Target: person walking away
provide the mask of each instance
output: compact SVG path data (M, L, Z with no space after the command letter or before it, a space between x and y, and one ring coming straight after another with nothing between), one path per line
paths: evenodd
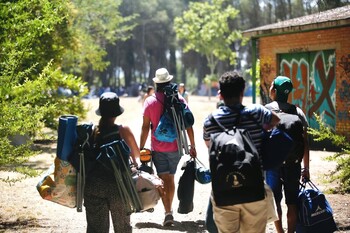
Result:
M145 101L143 111L143 120L140 139L140 148L144 147L148 137L150 128L151 130L151 148L153 156L153 160L158 176L163 180L165 193L162 197L162 201L165 209L165 218L163 224L165 226L172 226L174 222L172 207L173 197L174 199L175 187L174 176L181 157L178 148L176 140L173 142L166 142L158 141L155 136L154 133L161 117L164 107L165 95L163 92L164 87L170 84L170 82L173 78L164 67L157 70L153 79L156 87L156 91L152 98L147 98ZM194 134L193 128L189 126L186 130L190 143L190 148L189 152L191 157L196 157ZM179 95L180 102L186 103L186 101Z
M219 80L219 91L220 99L224 100L224 105L218 107L211 115L221 124L228 129L232 129L238 122L239 128L244 128L248 130L259 153L261 145L263 129L268 130L274 127L280 120L276 113L271 111L259 104L252 104L248 106L243 106L242 104L245 85L245 80L236 71L230 71L223 74ZM258 198L250 202L224 206L216 206L212 192L211 203L209 203L206 222L207 228L210 232L233 233L237 232L252 233L265 233L267 221L266 213L266 202L264 198ZM222 131L220 126L211 120L210 114L204 121L203 139L208 147L210 146L210 135ZM264 192L263 182L261 187L256 187L258 193ZM212 204L215 226L212 221L211 208Z
M103 164L97 162L90 173L87 175L84 193L84 205L86 210L87 228L87 233L108 233L110 228L110 214L113 224L114 232L120 232L127 233L132 232L132 228L130 224L130 213L127 213L125 206L120 196L113 171L105 168ZM131 151L130 155L131 159L135 166L137 166L137 162L136 160L139 156L140 152L133 134L128 126L115 124L115 119L125 111L119 104L120 99L114 92L105 92L100 96L99 107L96 111L97 115L101 116L99 123L95 129L93 134L95 143L97 148L106 143L120 139L124 139Z
M187 91L184 83L180 83L178 89L178 90L181 95L186 101L188 104L189 99L189 95Z
M288 100L289 93L293 90L293 85L290 79L284 76L277 76L274 80L271 85L269 92L271 100L274 101L264 106L270 109L280 110L289 113L291 109L296 108L295 114L299 116L304 126L304 152L302 160L304 167L301 171L301 160L283 164L280 168L272 169L266 171L266 181L273 191L276 203L279 220L274 222L277 233L283 233L284 231L282 225L282 210L281 206L282 194L282 189L284 190L285 200L287 207L287 225L288 233L296 232L297 214L297 200L299 192L300 177L307 180L310 178L309 167L309 149L307 137L307 131L308 123L305 115L302 110L298 107L289 103Z
M146 98L153 95L155 91L153 86L148 86L147 89L146 93L143 95L142 104L143 104Z

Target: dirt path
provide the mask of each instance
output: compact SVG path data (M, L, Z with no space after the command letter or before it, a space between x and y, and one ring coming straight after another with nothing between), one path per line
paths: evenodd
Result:
M10 185L2 182L0 188L1 195L0 200L0 232L27 232L84 233L86 227L85 212L79 213L74 209L69 208L41 199L35 187L40 178L32 178ZM132 214L131 221L134 232L189 232L193 233L198 232L206 232L204 225L205 214L210 191L210 184L204 186L196 182L195 186L194 207L194 211L185 215L177 213L178 201L175 195L173 206L174 210L175 224L174 228L162 228L162 222L164 217L163 208L160 201L153 213L142 213ZM216 100L214 96L209 102L208 97L200 97L190 96L190 105L194 113L196 121L194 127L196 134L196 142L199 159L207 165L207 151L201 137L202 119L211 111L215 108ZM350 232L350 195L326 195L333 209L335 219L342 232ZM137 141L139 140L140 130L141 104L137 102L137 98L121 98L121 104L125 109L125 113L117 120L130 126L133 131ZM334 168L335 164L322 159L331 154L330 152L316 151L311 151L311 176L315 184L323 191L330 187L321 182L323 174ZM46 170L52 163L54 159L56 151L55 143L40 144L43 152L29 161L28 165L40 170ZM98 118L93 114L99 100L95 99L86 101L92 107L87 118L96 123ZM10 172L0 171L0 178L11 178L18 177L19 174ZM274 227L270 224L266 232L274 232ZM183 171L179 171L176 176L176 184L182 172ZM179 166L189 158L185 156L180 162Z

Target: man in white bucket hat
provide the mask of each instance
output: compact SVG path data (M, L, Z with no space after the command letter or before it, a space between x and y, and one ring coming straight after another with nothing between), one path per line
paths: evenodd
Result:
M162 201L165 209L165 217L163 225L168 227L174 225L174 219L172 210L172 206L175 190L175 185L174 178L178 164L181 158L176 139L172 142L165 142L157 140L154 134L164 110L164 102L165 100L164 87L168 86L173 78L166 68L161 68L155 71L155 77L153 78L156 88L156 92L151 96L146 98L143 109L143 121L140 139L140 148L144 148L149 134L149 130L151 129L151 142L152 158L157 171L158 176L164 181L164 189L165 193L162 197ZM195 142L193 128L190 127L186 129L190 143L190 153L191 157L196 157ZM179 100L187 105L186 101L179 94Z
M161 68L157 70L156 69L155 78L154 76L153 81L157 84L161 83L165 83L169 82L173 79L173 75L170 75L167 69L165 68Z

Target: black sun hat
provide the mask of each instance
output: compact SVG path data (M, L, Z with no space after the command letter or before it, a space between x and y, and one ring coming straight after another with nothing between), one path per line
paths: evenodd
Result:
M99 107L96 111L96 114L103 117L116 117L120 115L124 112L124 109L119 105L120 100L117 94L113 92L104 92L100 97L99 103Z

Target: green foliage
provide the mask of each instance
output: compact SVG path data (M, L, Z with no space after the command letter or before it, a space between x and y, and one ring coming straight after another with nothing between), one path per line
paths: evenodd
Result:
M228 59L231 64L235 64L237 54L232 49L233 43L237 40L241 39L241 34L239 30L230 27L230 23L238 14L240 12L228 4L223 0L214 0L210 2L190 2L188 10L183 13L182 17L175 18L174 27L177 38L183 42L184 52L187 52L193 50L201 54L206 56L212 76L217 65L218 61Z
M314 116L319 125L319 129L309 128L308 133L313 135L315 141L329 140L336 146L341 148L341 151L327 158L330 161L336 161L337 165L335 170L331 172L330 176L328 177L330 182L338 181L339 187L334 191L345 193L350 193L350 144L344 136L338 135L333 132L330 127L327 127L323 122L320 116L314 114Z
M35 153L32 149L32 138L40 136L43 127L47 126L55 128L58 116L65 114L84 115L84 109L80 97L88 92L79 78L61 72L60 67L62 56L71 45L72 38L68 28L68 21L69 5L67 0L19 0L4 3L0 3L0 112L1 116L0 121L0 166L11 164L16 166L8 166L7 169L14 169L24 162ZM58 87L69 88L75 94L70 97L59 95ZM19 135L28 139L25 144L18 145L14 144L14 138Z
M205 84L210 86L212 82L214 82L218 81L218 79L216 75L206 75L204 79L204 82Z
M74 45L72 49L66 52L63 58L63 70L78 75L82 76L84 81L88 81L92 84L92 75L94 71L102 71L106 69L110 63L106 58L107 53L106 49L108 44L113 44L118 40L125 40L131 36L130 32L136 25L132 22L136 15L122 17L119 11L119 7L122 1L120 0L103 0L99 1L91 0L72 0L71 3L70 30L74 36Z
M23 82L25 77L30 78L33 76L39 75L42 70L50 60L55 59L54 62L57 66L61 61L58 59L71 44L67 42L72 38L67 28L68 24L67 20L68 16L68 4L67 0L20 0L18 1L9 1L4 3L0 3L0 41L1 47L0 66L1 72L5 72L5 75L13 81ZM25 71L30 71L26 76L17 74Z

